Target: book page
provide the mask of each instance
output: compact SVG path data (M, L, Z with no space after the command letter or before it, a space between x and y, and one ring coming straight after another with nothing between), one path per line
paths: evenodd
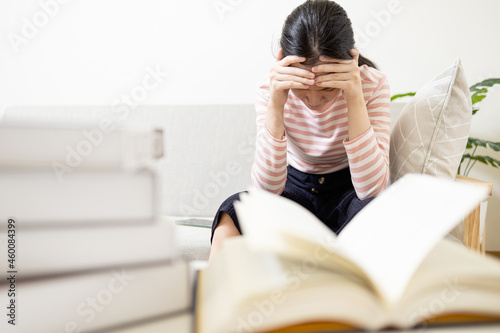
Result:
M204 291L197 311L200 315L197 327L204 333L264 331L311 322L319 322L342 323L357 327L381 328L386 324L387 315L378 298L371 289L351 278L322 268L311 262L299 262L285 259L271 253L257 253L250 250L244 237L236 237L226 240L220 253L203 272L204 280Z
M313 259L317 261L320 266L338 269L339 263L344 269L349 269L358 276L366 276L361 268L349 261L337 240L337 235L307 209L292 201L274 194L259 190L251 189L248 194L242 193L239 200L234 204L239 221L241 227L250 247L254 250L266 253L274 253L290 259L301 260Z
M224 241L223 247L220 252L209 264L203 273L204 280L203 293L200 298L201 303L197 304L197 310L201 315L197 326L201 332L227 332L231 330L228 324L241 315L238 309L253 296L280 289L283 283L280 276L281 266L279 262L272 254L258 253L253 254L249 251L245 251L246 245L242 237L233 237Z
M337 247L336 235L313 214L303 207L290 200L268 192L251 188L248 193L242 193L239 200L234 204L242 230L245 236L249 241L250 246L271 252L278 250L284 246L278 236L284 232L300 236L300 238L315 244L319 244L324 243L333 248Z
M435 246L424 260L411 279L393 316L393 321L400 326L412 326L424 320L449 314L466 314L479 316L500 318L500 261L467 249L462 245L444 238Z
M390 304L395 304L401 296L414 273L431 249L477 205L487 197L487 190L481 187L427 175L408 174L393 184L371 202L346 226L337 239L343 249L349 253L349 257L366 271Z
M405 287L415 271L431 249L480 202L486 198L487 190L481 187L427 175L409 174L402 178L380 194L357 215L353 219L344 229L338 237L314 215L301 206L285 198L263 191L253 189L247 194L242 194L235 206L242 229L252 248L264 252L279 253L290 258L303 259L307 255L299 242L294 245L286 239L292 236L313 244L320 244L322 248L343 257L364 272L389 304L395 304L404 291ZM321 263L328 264L328 260Z

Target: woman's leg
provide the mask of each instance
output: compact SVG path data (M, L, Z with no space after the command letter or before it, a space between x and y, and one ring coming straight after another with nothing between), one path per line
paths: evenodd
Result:
M211 241L211 249L209 259L210 262L219 251L222 247L223 241L228 238L241 235L239 224L233 203L239 199L241 192L232 195L223 202L214 218L212 226Z
M221 212L220 220L213 232L211 249L209 259L210 262L215 255L219 252L222 246L223 241L228 238L231 237L239 236L240 234L233 221L229 215L225 212Z
M344 194L341 199L336 209L338 210L338 225L339 227L336 231L337 234L341 232L344 227L353 219L356 214L360 212L363 208L371 202L375 198L368 198L361 200L358 198L354 189L352 189Z
M223 241L227 238L241 235L242 234L237 216L233 205L236 200L239 200L241 192L233 195L224 201L216 214L212 227L212 236L211 240L212 244L209 261L220 251ZM308 199L298 187L297 189L297 184L301 184L303 180L300 176L302 173L288 166L288 172L286 185L281 195L282 196L298 203L305 207L307 209L311 210L313 207Z

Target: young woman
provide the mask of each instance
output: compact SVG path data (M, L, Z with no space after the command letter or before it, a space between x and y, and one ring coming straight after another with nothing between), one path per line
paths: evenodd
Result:
M312 212L331 229L337 233L376 195L386 188L389 174L390 92L385 75L378 71L373 63L360 55L354 44L353 29L345 10L333 1L325 0L308 0L293 11L284 23L277 60L269 75L260 85L256 102L257 120L257 135L256 152L252 170L252 183L257 188L277 194L297 202ZM227 199L220 207L213 221L211 258L218 252L224 239L242 234L232 203L239 198L239 193Z

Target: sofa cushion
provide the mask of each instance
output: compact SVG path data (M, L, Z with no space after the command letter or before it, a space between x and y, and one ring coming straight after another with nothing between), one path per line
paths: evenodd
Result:
M175 232L176 247L181 257L188 261L199 260L208 260L211 246L210 240L211 232L210 228L180 225L176 225Z
M445 70L423 86L410 101L406 104L393 127L391 134L390 157L390 178L392 183L408 173L419 173L452 178L456 175L468 138L472 113L471 99L469 89L463 68L459 59L455 64Z

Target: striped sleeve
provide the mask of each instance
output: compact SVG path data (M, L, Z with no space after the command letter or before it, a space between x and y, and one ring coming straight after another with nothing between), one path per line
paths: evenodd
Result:
M251 179L254 187L277 194L281 194L285 186L287 174L287 141L286 137L280 138L276 138L272 136L265 126L265 122L269 97L269 84L267 79L258 89L256 102L255 104L257 116L256 122L257 126L256 150L254 160L252 167Z
M366 104L371 126L367 131L358 137L350 141L344 139L344 145L347 154L353 185L359 198L363 199L375 196L386 188L389 177L389 149L390 127L390 94L389 85L385 76L379 72L370 72L369 75L381 75L377 77L378 83Z

